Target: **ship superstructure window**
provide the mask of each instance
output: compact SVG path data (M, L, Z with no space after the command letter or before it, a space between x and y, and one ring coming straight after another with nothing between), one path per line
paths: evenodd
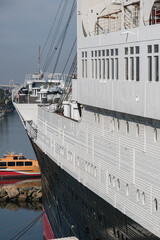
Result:
M24 162L16 162L16 166L23 166L24 164Z
M125 47L124 49L125 59L124 57L125 65L124 63L125 67L125 80L130 80L134 81L132 80L139 81L140 79L140 60L139 53L140 55L140 50L139 46L134 46L136 47L129 47L131 48Z
M154 199L154 208L155 212L158 211L158 203L157 199Z
M6 162L0 162L0 168L2 166L6 166Z
M15 166L15 162L8 162L8 166Z
M140 132L139 128L139 124L137 124L136 127L136 136L138 137Z
M87 63L87 52L85 51L86 52L82 52L82 78L87 78L88 77L87 68L88 68Z
M145 201L146 199L144 191L142 194L142 204L145 205Z
M140 191L141 190L137 189L137 202L141 201L140 200Z
M101 79L101 59L98 60L99 66L99 79Z
M27 159L23 156L21 156L20 155L19 160Z
M102 59L102 76L104 80L105 78L105 59Z
M126 125L126 133L129 133L129 122L127 120Z
M101 50L91 51L91 75L92 79L101 79L106 80L104 79L111 80L118 80L119 78L119 62L118 53L118 49L108 49L104 50L105 49Z
M126 196L129 196L129 186L130 185L126 184Z
M154 132L154 141L156 144L157 140L157 129L155 127Z
M153 45L149 45L147 46L148 56L148 81L155 81L155 82L159 81L159 45L157 44Z
M25 162L25 166L32 166L32 162Z

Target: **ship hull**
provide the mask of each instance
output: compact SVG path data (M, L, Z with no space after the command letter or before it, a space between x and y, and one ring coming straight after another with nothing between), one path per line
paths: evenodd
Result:
M137 223L125 215L84 186L61 168L49 157L34 143L32 142L41 170L42 180L43 202L44 209L48 223L52 229L52 233L55 238L75 236L79 239L84 240L105 240L120 239L124 240L131 239L155 239L153 240L160 239L154 235ZM45 234L47 230L45 226Z
M9 169L0 169L0 179L7 179L22 178L37 178L38 176L38 179L41 175L41 173L31 173L20 171Z

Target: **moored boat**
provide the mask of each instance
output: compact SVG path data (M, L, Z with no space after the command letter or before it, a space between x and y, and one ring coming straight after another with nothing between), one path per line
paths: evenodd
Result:
M40 177L41 175L39 166L37 160L32 160L25 157L21 154L16 155L11 153L8 153L6 156L5 154L3 158L0 158L0 177L1 179L12 178L31 178Z

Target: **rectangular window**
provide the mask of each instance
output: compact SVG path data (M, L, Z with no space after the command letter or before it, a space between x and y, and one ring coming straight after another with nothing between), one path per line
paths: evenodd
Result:
M152 58L150 55L148 58L148 80L151 81L152 81Z
M148 53L152 53L152 45L148 45Z
M85 58L87 58L87 52L85 52Z
M139 57L136 57L136 81L139 81L140 79L140 62Z
M18 157L16 156L13 157L14 160L18 160Z
M91 52L91 56L93 59L94 56L94 52L92 50Z
M25 162L25 166L32 166L32 162Z
M110 77L110 65L108 57L106 60L106 68L107 78L109 81Z
M15 166L15 162L8 162L8 166Z
M101 57L101 50L98 50L98 56Z
M130 47L130 54L134 54L134 47Z
M114 80L114 59L112 57L111 62L111 69L112 67L111 71L112 75L112 80Z
M139 46L136 46L136 54L139 54L140 53L140 49Z
M111 56L114 56L114 49L111 49Z
M95 77L97 80L97 59L95 59Z
M6 166L6 162L0 162L0 168L2 166Z
M155 61L155 81L159 81L159 57L157 56L154 57Z
M106 55L109 56L109 49L106 50Z
M103 71L102 69L103 79L105 79L105 59L102 59L102 67Z
M82 78L84 78L84 60L82 60Z
M105 50L102 50L102 55L104 58L105 54Z
M159 51L159 45L157 44L158 45L154 45L154 53L158 53Z
M82 58L84 58L84 52L82 52Z
M87 60L85 60L85 76L87 79Z
M101 79L101 59L99 59L99 79Z
M125 58L125 80L128 80L128 58Z
M97 57L97 51L95 51L95 57Z
M125 48L125 55L128 55L128 48Z
M116 80L120 79L119 78L119 67L118 58L116 58L115 61L115 68L116 72L115 77L116 75Z
M134 80L134 59L132 56L130 59L130 79L133 80Z
M26 157L22 156L20 156L19 159L20 160L26 159Z
M92 79L94 79L94 60L92 58Z
M16 161L16 166L23 166L24 164L24 162L22 162L18 161L17 163Z
M115 55L118 56L118 49L115 49Z

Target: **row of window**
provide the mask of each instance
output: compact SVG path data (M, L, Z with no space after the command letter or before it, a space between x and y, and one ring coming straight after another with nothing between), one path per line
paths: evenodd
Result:
M118 80L119 78L119 59L117 58L105 58L103 59L91 59L92 77L92 79L104 79L111 80L109 79L115 80L113 79ZM87 65L85 66L83 66L84 64L82 59L82 77L84 77L84 74L86 70ZM87 64L86 60L85 63L86 64Z
M24 162L20 161L16 162L11 161L13 162L0 162L0 167L14 166L32 166L32 162Z
M108 182L109 186L112 186L113 188L117 188L117 190L120 190L121 186L120 181L118 178L116 178L110 174L109 173ZM140 193L142 192L138 189L136 191L136 198L137 202L143 201L142 202L142 204L145 205L146 201L146 196L145 192ZM158 210L158 200L155 198L153 202L154 204L154 211L157 212ZM129 190L129 186L130 185L126 184L126 196L129 196L130 192Z
M111 123L111 130L114 131L115 129L120 130L120 120L118 119L113 118L110 123ZM156 143L158 139L158 135L157 128L153 128L154 142ZM100 121L101 119L99 114L94 113L94 120L96 123L100 123ZM140 134L140 126L137 122L136 127L136 136L138 137ZM126 133L129 134L130 130L129 122L127 120L126 122Z
M22 156L13 156L14 161L15 160L19 160L17 159L22 160L27 158L23 156ZM3 157L6 158L6 156Z
M119 78L119 59L118 57L119 53L117 47L116 49L112 49L100 50L91 51L91 75L92 79L97 79L118 80ZM124 50L124 79L127 80L140 81L140 49L139 45L134 47L125 47ZM159 81L159 46L160 45L157 44L153 45L149 45L147 46L148 60L148 81ZM88 76L88 69L87 51L83 52L82 53L82 78L87 78Z

